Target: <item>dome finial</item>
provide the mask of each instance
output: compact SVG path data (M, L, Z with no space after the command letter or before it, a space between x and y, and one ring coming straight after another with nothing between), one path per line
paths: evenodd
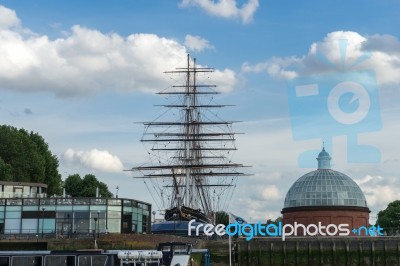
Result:
M330 164L331 157L330 157L329 153L325 151L324 144L323 142L323 146L322 150L319 154L317 158L318 164L318 169L331 169Z

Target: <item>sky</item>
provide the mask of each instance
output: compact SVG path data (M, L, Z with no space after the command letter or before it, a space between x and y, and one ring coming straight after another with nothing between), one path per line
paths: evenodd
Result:
M400 199L400 143L397 139L400 128L399 102L400 68L400 2L396 0L379 1L365 0L344 1L232 0L107 1L99 0L39 1L1 0L0 5L0 123L39 133L48 142L50 149L60 160L59 171L64 179L71 174L94 174L109 187L110 191L120 196L154 203L142 179L133 179L131 173L122 171L142 164L146 159L147 151L140 141L144 127L136 122L151 121L164 111L156 104L166 104L165 99L153 93L169 87L171 80L163 72L183 65L188 52L201 65L216 68L212 80L222 93L216 102L236 105L221 113L226 120L243 121L234 125L234 131L246 133L237 137L234 161L251 167L245 170L253 175L239 179L229 211L254 222L280 217L285 196L292 183L304 174L316 168L316 158L323 145L331 155L333 168L352 177L364 192L371 212L370 223L375 222L377 213L393 200Z

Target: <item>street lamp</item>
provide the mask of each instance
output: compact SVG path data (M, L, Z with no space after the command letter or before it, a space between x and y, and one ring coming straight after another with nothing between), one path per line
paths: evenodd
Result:
M98 209L97 214L97 230L98 228L97 238L99 238L100 230L100 226L99 225L100 219L99 214L100 216L100 212Z
M94 237L95 249L97 249L97 232L96 234L97 230L97 217L95 217L94 219L93 217L95 224Z
M95 225L94 237L96 240L97 232L97 217L92 218L94 219Z
M153 223L155 223L155 217L156 211L152 211L153 217Z
M44 234L43 236L44 232L44 215L45 207L42 207L42 230L41 234L42 236L42 240L44 238Z
M68 212L67 216L68 222L68 228L67 226L68 231L67 234L69 239L70 237L70 233L72 229L72 226L70 220L70 215Z

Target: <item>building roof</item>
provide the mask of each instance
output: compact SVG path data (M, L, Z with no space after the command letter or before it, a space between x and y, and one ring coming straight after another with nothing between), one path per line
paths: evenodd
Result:
M38 187L42 187L46 188L48 187L47 184L41 183L32 182L28 182L10 181L0 181L0 185L15 186L27 186Z
M308 173L299 178L291 187L288 192L285 199L284 206L286 208L292 207L315 206L350 206L367 207L367 203L364 194L356 183L348 176L340 172L330 169L330 163L331 157L323 148L318 157L318 169Z

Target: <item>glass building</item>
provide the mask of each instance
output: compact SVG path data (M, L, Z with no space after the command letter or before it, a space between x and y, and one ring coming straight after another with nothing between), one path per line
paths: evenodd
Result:
M47 188L46 184L28 183L4 182L0 181L0 185L3 193L3 198L0 198L0 234L34 234L40 236L51 234L57 236L64 235L64 236L88 234L95 232L102 234L105 233L149 233L151 224L151 204L131 199L119 198L87 198L53 197L47 198L45 193Z
M358 228L362 226L369 226L369 210L365 196L359 186L347 175L331 169L330 163L331 158L328 152L323 148L317 157L318 165L318 169L302 176L296 181L292 185L286 195L284 205L282 211L284 224L296 224L294 223L302 224L307 226L311 224L315 225L320 223L325 226L331 224L339 225L342 224L347 224L352 228Z
M309 206L353 206L368 207L363 193L356 183L345 174L332 170L317 170L319 171L314 171L303 176L294 183L287 194L284 207Z

